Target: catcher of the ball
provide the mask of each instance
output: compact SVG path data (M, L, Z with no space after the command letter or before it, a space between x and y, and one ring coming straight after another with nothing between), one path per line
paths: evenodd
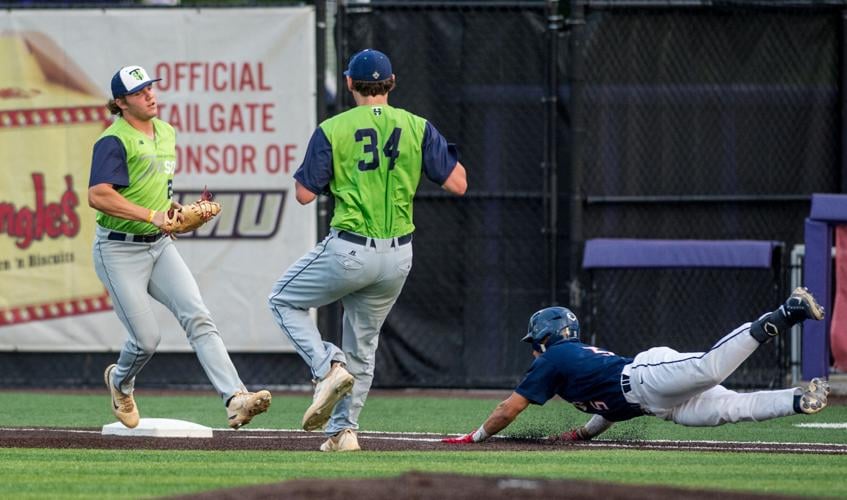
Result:
M212 201L212 195L205 187L199 200L187 205L180 205L175 202L173 207L165 215L163 223L160 227L164 232L172 234L181 234L194 231L221 212L222 208L220 203Z

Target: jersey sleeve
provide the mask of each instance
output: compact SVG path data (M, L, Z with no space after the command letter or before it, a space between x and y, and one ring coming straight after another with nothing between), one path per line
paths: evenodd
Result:
M303 162L294 174L294 178L301 184L310 191L315 194L319 194L327 192L330 181L333 175L333 170L332 147L327 137L322 128L318 127L313 133L308 145Z
M427 122L425 126L422 148L422 165L424 173L429 180L439 185L443 185L454 169L458 161L458 152L455 145L448 145L447 141L431 123Z
M89 183L89 187L103 183L107 183L121 188L129 186L129 175L128 171L126 150L121 141L116 136L106 136L97 141L94 146L92 160Z
M558 374L556 369L553 363L541 356L535 360L523 379L514 391L534 404L542 405L555 396Z

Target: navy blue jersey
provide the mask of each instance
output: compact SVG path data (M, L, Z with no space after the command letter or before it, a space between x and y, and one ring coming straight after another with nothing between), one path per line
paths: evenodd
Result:
M632 362L632 358L619 357L613 353L573 340L563 339L549 347L543 354L536 359L515 391L532 403L542 405L557 394L583 412L600 415L612 422L627 420L644 414L638 406L629 403L625 400L621 386L621 376L623 367Z

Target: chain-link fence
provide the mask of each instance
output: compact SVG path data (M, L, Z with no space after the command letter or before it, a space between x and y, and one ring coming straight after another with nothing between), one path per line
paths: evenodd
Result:
M595 269L591 271L591 288L588 302L591 306L584 329L589 335L587 341L625 356L631 356L655 346L669 346L680 352L705 352L725 335L744 323L755 320L762 314L772 310L783 300L779 270L759 269L679 268L675 269ZM782 336L759 348L724 384L734 387L783 387L786 382L789 338Z
M580 156L573 158L584 199L584 238L766 239L784 242L789 248L803 241L803 226L812 192L838 192L841 187L841 17L838 9L810 6L787 9L738 4L707 8L687 6L621 8L609 3L588 3L581 26L572 33L575 42L569 67L576 69L573 106L581 110L574 123ZM605 336L611 331L615 349L636 351L656 344L702 351L721 333L774 307L788 291L767 272L740 272L713 270L632 270L621 272L591 272L590 285L595 301L590 320ZM782 386L788 358L782 341L761 349L728 380L731 386Z
M581 307L585 291L574 287L583 241L596 237L679 239L755 239L779 241L790 247L801 242L810 193L841 189L840 133L841 17L833 7L703 6L627 6L613 2L573 2L556 61L544 44L553 23L543 6L379 2L342 4L339 13L339 65L356 50L369 46L385 49L394 61L400 84L391 100L431 119L448 137L462 145L471 185L467 199L450 203L426 186L418 200L415 270L384 331L376 383L394 385L496 385L518 376L527 363L514 342L529 315L551 297L549 274L558 273L552 300L569 304L602 332L625 332L641 324L636 343L615 337L614 351L635 351L658 344L701 351L734 326L778 305L786 291L783 269L753 272L674 270L667 276L637 269L608 279L601 271L586 276L595 309ZM544 153L545 74L556 67L562 106L557 107L558 195L549 189ZM729 381L740 386L781 385L786 363L784 346L778 342L762 350ZM632 288L645 283L670 299L632 305ZM737 294L715 293L740 278ZM556 244L549 248L545 232L558 228ZM544 262L550 252L558 254L557 268ZM551 193L558 197L558 210L547 203ZM710 312L720 312L718 320L702 321ZM437 233L447 246L430 244Z
M389 102L425 117L458 146L469 176L469 193L456 199L424 180L415 200L415 258L412 273L382 332L376 362L375 387L513 387L532 359L520 340L530 313L555 301L573 307L586 325L586 338L625 356L656 344L699 351L742 322L778 305L785 293L784 268L741 272L705 269L581 271L579 265L584 242L589 238L748 239L780 241L789 249L801 243L811 192L843 192L842 135L844 24L842 6L794 2L791 8L770 6L765 2L704 3L575 1L565 5L567 23L556 19L555 2L340 2L328 25L334 26L335 67L344 69L351 54L368 46L389 54L399 83ZM234 355L247 384L301 384L309 376L298 357ZM785 367L785 347L781 340L759 351L728 383L739 386L780 386ZM352 104L339 71L335 85L317 92L330 97L325 114L336 114ZM337 308L321 311L322 330L328 339L337 340Z
M542 1L519 6L467 3L422 4L339 4L338 35L339 68L357 51L370 46L385 51L391 58L399 86L390 95L391 104L424 116L450 141L457 144L472 187L462 200L446 196L438 186L423 181L415 201L415 257L413 271L380 337L375 383L382 386L510 386L532 360L520 340L529 315L544 304L546 277L543 200L545 183L542 168L545 111L542 100L545 69L545 10ZM339 94L341 109L353 104L348 93Z
M837 192L840 188L840 86L841 20L835 11L816 9L791 10L735 8L681 9L596 9L587 11L582 51L575 56L583 58L582 94L584 137L584 191L588 205L585 213L587 238L605 235L678 238L772 238L794 244L802 241L803 219L808 213L810 192Z

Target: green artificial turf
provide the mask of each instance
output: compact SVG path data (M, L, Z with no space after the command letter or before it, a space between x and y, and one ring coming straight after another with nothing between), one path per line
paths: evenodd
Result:
M555 450L540 452L487 452L482 443L460 452L364 452L352 454L322 454L318 452L256 451L200 451L0 449L0 498L136 498L180 494L212 489L275 482L294 478L389 477L415 471L559 479L563 478L800 495L811 497L847 497L847 482L840 479L847 467L847 455L611 450ZM745 423L712 428L685 428L649 416L618 424L601 437L609 439L718 440L847 444L847 429L813 429L796 427L797 422L847 423L847 406L832 406L816 416L795 416L758 423ZM463 433L477 427L500 400L395 396L372 394L359 420L363 431ZM96 428L115 421L108 409L109 401L105 394L79 395L37 392L0 392L0 427L67 427ZM225 412L219 399L207 392L176 396L152 396L139 389L137 399L142 416L184 419L217 428L225 428ZM519 437L542 437L584 422L589 417L556 399L541 407L531 407L501 434ZM305 394L294 396L276 395L269 413L256 418L249 428L296 429L312 396Z
M847 497L847 482L837 480L847 468L847 456L795 455L774 454L620 450L527 452L365 452L353 454L324 454L317 452L211 452L189 451L0 449L0 498L135 498L182 494L222 488L279 482L288 479L321 478L325 479L394 477L408 471L555 479L574 479L639 484L657 484L698 489L712 489L801 495L809 497Z

